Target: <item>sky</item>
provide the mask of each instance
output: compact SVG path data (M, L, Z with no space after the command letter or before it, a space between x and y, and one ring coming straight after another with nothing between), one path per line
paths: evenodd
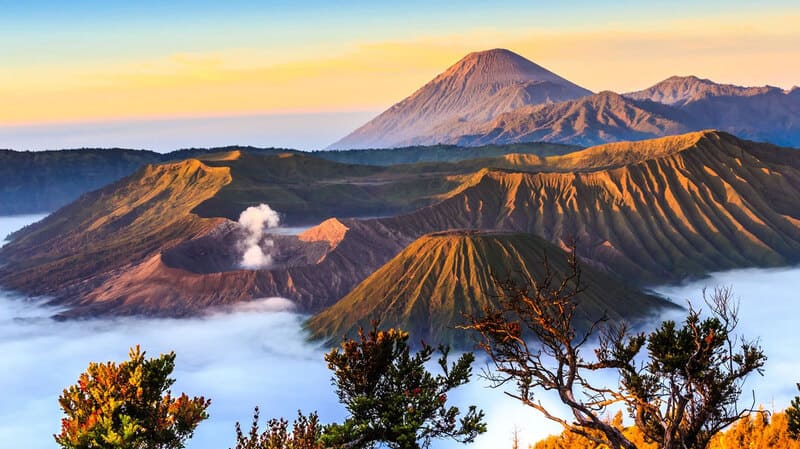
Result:
M213 146L218 142L313 149L324 146L408 95L469 52L499 47L507 48L593 91L610 90L622 92L644 88L672 75L693 74L719 82L791 87L800 81L800 2L779 0L756 2L736 1L535 1L477 2L465 0L384 2L370 1L170 1L0 1L0 148L35 149L89 145L141 147L164 150L182 146ZM221 124L208 131L208 119ZM176 122L181 129L165 133Z

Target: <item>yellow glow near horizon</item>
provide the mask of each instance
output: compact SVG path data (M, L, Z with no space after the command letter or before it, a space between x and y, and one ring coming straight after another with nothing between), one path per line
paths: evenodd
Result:
M669 76L692 74L718 81L747 85L773 84L787 88L800 83L800 15L750 18L664 22L646 28L617 30L613 24L588 31L538 32L534 30L473 30L457 35L422 36L412 41L355 44L335 54L312 53L274 57L256 49L237 49L225 53L183 54L113 65L8 68L0 74L0 124L13 124L106 119L224 115L233 114L383 109L404 98L470 51L499 47L508 48L593 91L610 90L621 92L645 88Z

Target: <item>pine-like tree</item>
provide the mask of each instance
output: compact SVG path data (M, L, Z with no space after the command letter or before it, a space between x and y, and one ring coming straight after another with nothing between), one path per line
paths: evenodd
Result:
M796 439L800 439L800 396L798 396L793 399L789 408L787 408L786 413L788 421L788 429L791 436ZM797 385L798 390L800 390L800 382Z
M472 405L462 417L458 407L447 405L448 393L453 389L470 381L473 353L466 353L450 366L447 362L448 349L439 346L441 356L438 361L442 374L433 375L425 366L432 358L435 349L423 343L421 350L412 355L408 343L408 333L395 329L379 331L375 322L373 327L368 333L361 329L358 338L344 341L340 349L334 348L324 357L334 374L334 383L340 400L348 410L350 416L342 423L329 426L322 439L331 447L370 448L381 442L395 449L415 449L428 446L432 438L451 438L463 443L469 443L486 430L482 412Z
M247 435L242 430L240 424L236 422L237 445L232 449L324 449L321 439L324 427L320 423L317 413L313 412L307 416L298 411L298 416L293 423L290 431L287 419L270 419L264 432L259 430L259 410L257 406L254 411L253 422Z

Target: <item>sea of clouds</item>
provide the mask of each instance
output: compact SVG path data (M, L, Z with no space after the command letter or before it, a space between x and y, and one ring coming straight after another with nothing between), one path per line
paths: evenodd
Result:
M235 421L248 425L253 406L260 406L264 418L276 416L293 417L298 409L305 411L318 410L322 421L329 422L344 419L344 412L330 384L331 374L322 358L327 349L306 342L301 322L307 317L291 312L291 301L279 298L264 299L201 318L185 319L115 319L57 322L48 318L55 310L28 299L0 292L0 352L3 356L4 369L0 371L0 387L5 394L0 406L0 447L10 447L24 442L27 448L53 448L52 434L57 433L61 415L57 399L63 388L73 383L91 361L126 360L129 347L138 344L151 355L172 351L177 353L174 391L212 398L211 419L200 425L188 448L227 448L233 446ZM477 403L486 411L492 433L482 437L476 447L496 447L495 441L509 442L515 425L521 429L521 436L533 439L558 429L505 397L501 391L488 389L477 380L450 396L461 405ZM433 447L455 447L443 442Z
M51 435L58 432L61 414L57 399L63 388L75 382L90 361L126 360L129 347L138 344L151 355L172 351L177 353L174 391L212 398L209 421L201 423L188 449L225 449L234 445L234 422L239 421L248 426L254 405L260 406L263 420L276 416L293 417L299 408L306 412L317 409L323 422L340 421L346 414L337 400L323 356L327 349L307 342L302 326L305 316L293 312L292 302L282 298L269 298L214 312L203 318L183 319L112 319L58 322L48 318L56 311L37 301L0 292L0 389L5 394L0 404L0 447L56 448ZM701 288L731 284L741 301L741 329L747 336L759 337L769 357L765 376L749 379L746 391L755 390L756 401L770 408L782 409L796 393L794 385L798 378L796 367L800 365L800 336L796 330L797 295L795 285L800 268L780 270L741 270L718 274L700 282L656 289L681 304L687 298L699 305ZM450 396L459 405L476 404L485 410L490 432L480 438L473 447L482 449L510 447L513 429L518 428L523 446L558 430L557 426L477 379ZM451 448L457 445L439 440L433 448ZM0 234L12 225L0 217ZM545 403L555 404L553 397L542 396ZM474 368L478 371L485 362L481 357ZM16 220L13 226L21 226L25 221Z

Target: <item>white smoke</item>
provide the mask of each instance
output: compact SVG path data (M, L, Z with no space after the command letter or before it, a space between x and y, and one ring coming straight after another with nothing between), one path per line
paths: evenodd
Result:
M264 248L271 248L274 244L273 240L267 239L262 242L265 229L277 228L280 223L280 218L277 212L272 209L266 204L261 204L258 206L251 206L241 213L238 222L246 234L244 240L240 243L243 254L240 264L243 268L250 269L261 269L269 267L273 261L269 253L264 251Z

